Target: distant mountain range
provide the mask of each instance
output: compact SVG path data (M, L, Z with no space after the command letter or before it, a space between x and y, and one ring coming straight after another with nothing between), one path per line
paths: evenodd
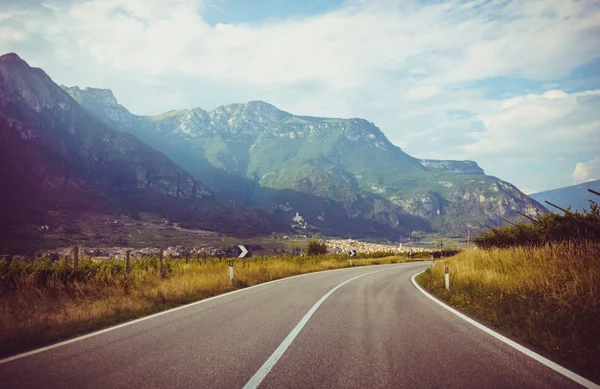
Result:
M210 111L199 109L173 111L157 116L136 116L118 103L111 90L62 86L64 90L90 112L113 127L135 135L167 155L218 193L237 200L248 206L264 209L281 218L289 221L298 211L309 224L321 231L334 235L356 234L393 235L414 230L434 230L462 234L469 228L479 228L484 224L496 225L504 217L515 216L517 210L533 216L545 212L544 208L509 183L487 175L474 161L457 161L418 160L391 143L375 125L363 119L318 118L292 115L262 101L222 106Z
M591 189L600 192L600 180L596 180L580 184L531 194L530 197L545 205L544 201L548 201L562 208L566 208L571 206L573 210L589 209L590 204L588 200L592 200L600 204L600 197L589 192L587 189ZM550 205L549 205L545 207L554 212L563 213Z
M42 70L30 67L14 53L0 57L0 139L2 214L0 222L7 231L15 223L44 223L53 212L66 209L75 212L114 212L134 215L144 211L156 212L194 227L227 233L263 233L293 228L339 236L371 236L396 238L416 230L437 231L461 234L469 228L500 224L501 218L515 216L518 211L534 216L546 212L542 206L509 183L488 175L473 161L422 160L412 157L390 142L376 126L363 119L319 118L293 115L261 101L223 106L210 111L199 109L173 111L157 116L136 116L119 104L110 90L57 86Z

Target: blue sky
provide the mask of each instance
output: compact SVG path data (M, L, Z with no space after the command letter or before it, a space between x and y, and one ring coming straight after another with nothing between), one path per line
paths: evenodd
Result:
M270 22L283 21L292 18L305 18L333 11L342 7L345 1L339 0L303 0L299 1L289 0L264 0L260 1L244 0L224 0L207 2L203 11L203 19L210 25L214 26L219 23L228 24L238 24L242 23L259 25L266 22Z
M597 0L429 1L403 0L171 0L85 0L0 1L0 52L16 52L33 66L42 67L58 84L111 88L121 103L136 114L159 114L167 110L200 107L208 110L227 103L264 100L294 114L315 116L362 117L377 124L393 143L415 157L434 159L475 160L489 173L511 182L526 192L540 191L600 178L600 4Z

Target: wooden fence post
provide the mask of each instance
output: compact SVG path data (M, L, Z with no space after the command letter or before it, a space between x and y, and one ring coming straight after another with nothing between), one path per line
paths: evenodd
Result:
M79 252L79 248L78 246L74 246L73 249L73 270L74 272L78 271Z
M160 268L162 274L163 266L163 259L164 253L161 247L159 250L159 256Z
M127 250L126 253L126 272L129 273L130 273L131 268L130 265L130 256L131 250Z

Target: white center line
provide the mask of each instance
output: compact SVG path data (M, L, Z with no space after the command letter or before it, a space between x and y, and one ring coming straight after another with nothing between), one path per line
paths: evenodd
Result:
M231 296L232 294L244 293L255 288L267 287L280 282L284 282L298 278L321 275L326 273L350 270L347 268L334 269L297 275L270 281L226 293L201 300L143 317L113 326L94 332L64 341L9 357L0 360L0 365L6 363L64 346L77 342L125 327L149 320L181 310L189 308L215 300Z
M244 389L253 389L257 388L288 348L303 328L314 313L325 300L338 289L349 282L368 275L398 268L399 267L394 267L394 268L375 271L360 275L347 280L336 286L327 293L319 300L311 308L273 353L253 376L244 387Z

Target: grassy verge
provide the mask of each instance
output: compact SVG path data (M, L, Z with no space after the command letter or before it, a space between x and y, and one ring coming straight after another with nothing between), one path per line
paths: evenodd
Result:
M600 382L600 243L596 242L551 244L540 248L520 248L464 251L454 257L441 261L418 277L417 281L430 292L454 306L532 345L570 367ZM450 269L450 292L446 291L444 285L444 268L447 264Z
M132 262L132 269L128 275L123 261L96 261L88 259L81 262L77 273L67 263L38 260L32 263L0 260L0 357L48 344L114 324L237 289L294 275L340 268L349 267L349 256L255 257L247 260L245 266L241 260L235 262L235 285L230 285L227 261L215 259L201 260L166 260L161 271L157 257ZM406 262L406 257L394 257L353 259L353 266L397 263Z

